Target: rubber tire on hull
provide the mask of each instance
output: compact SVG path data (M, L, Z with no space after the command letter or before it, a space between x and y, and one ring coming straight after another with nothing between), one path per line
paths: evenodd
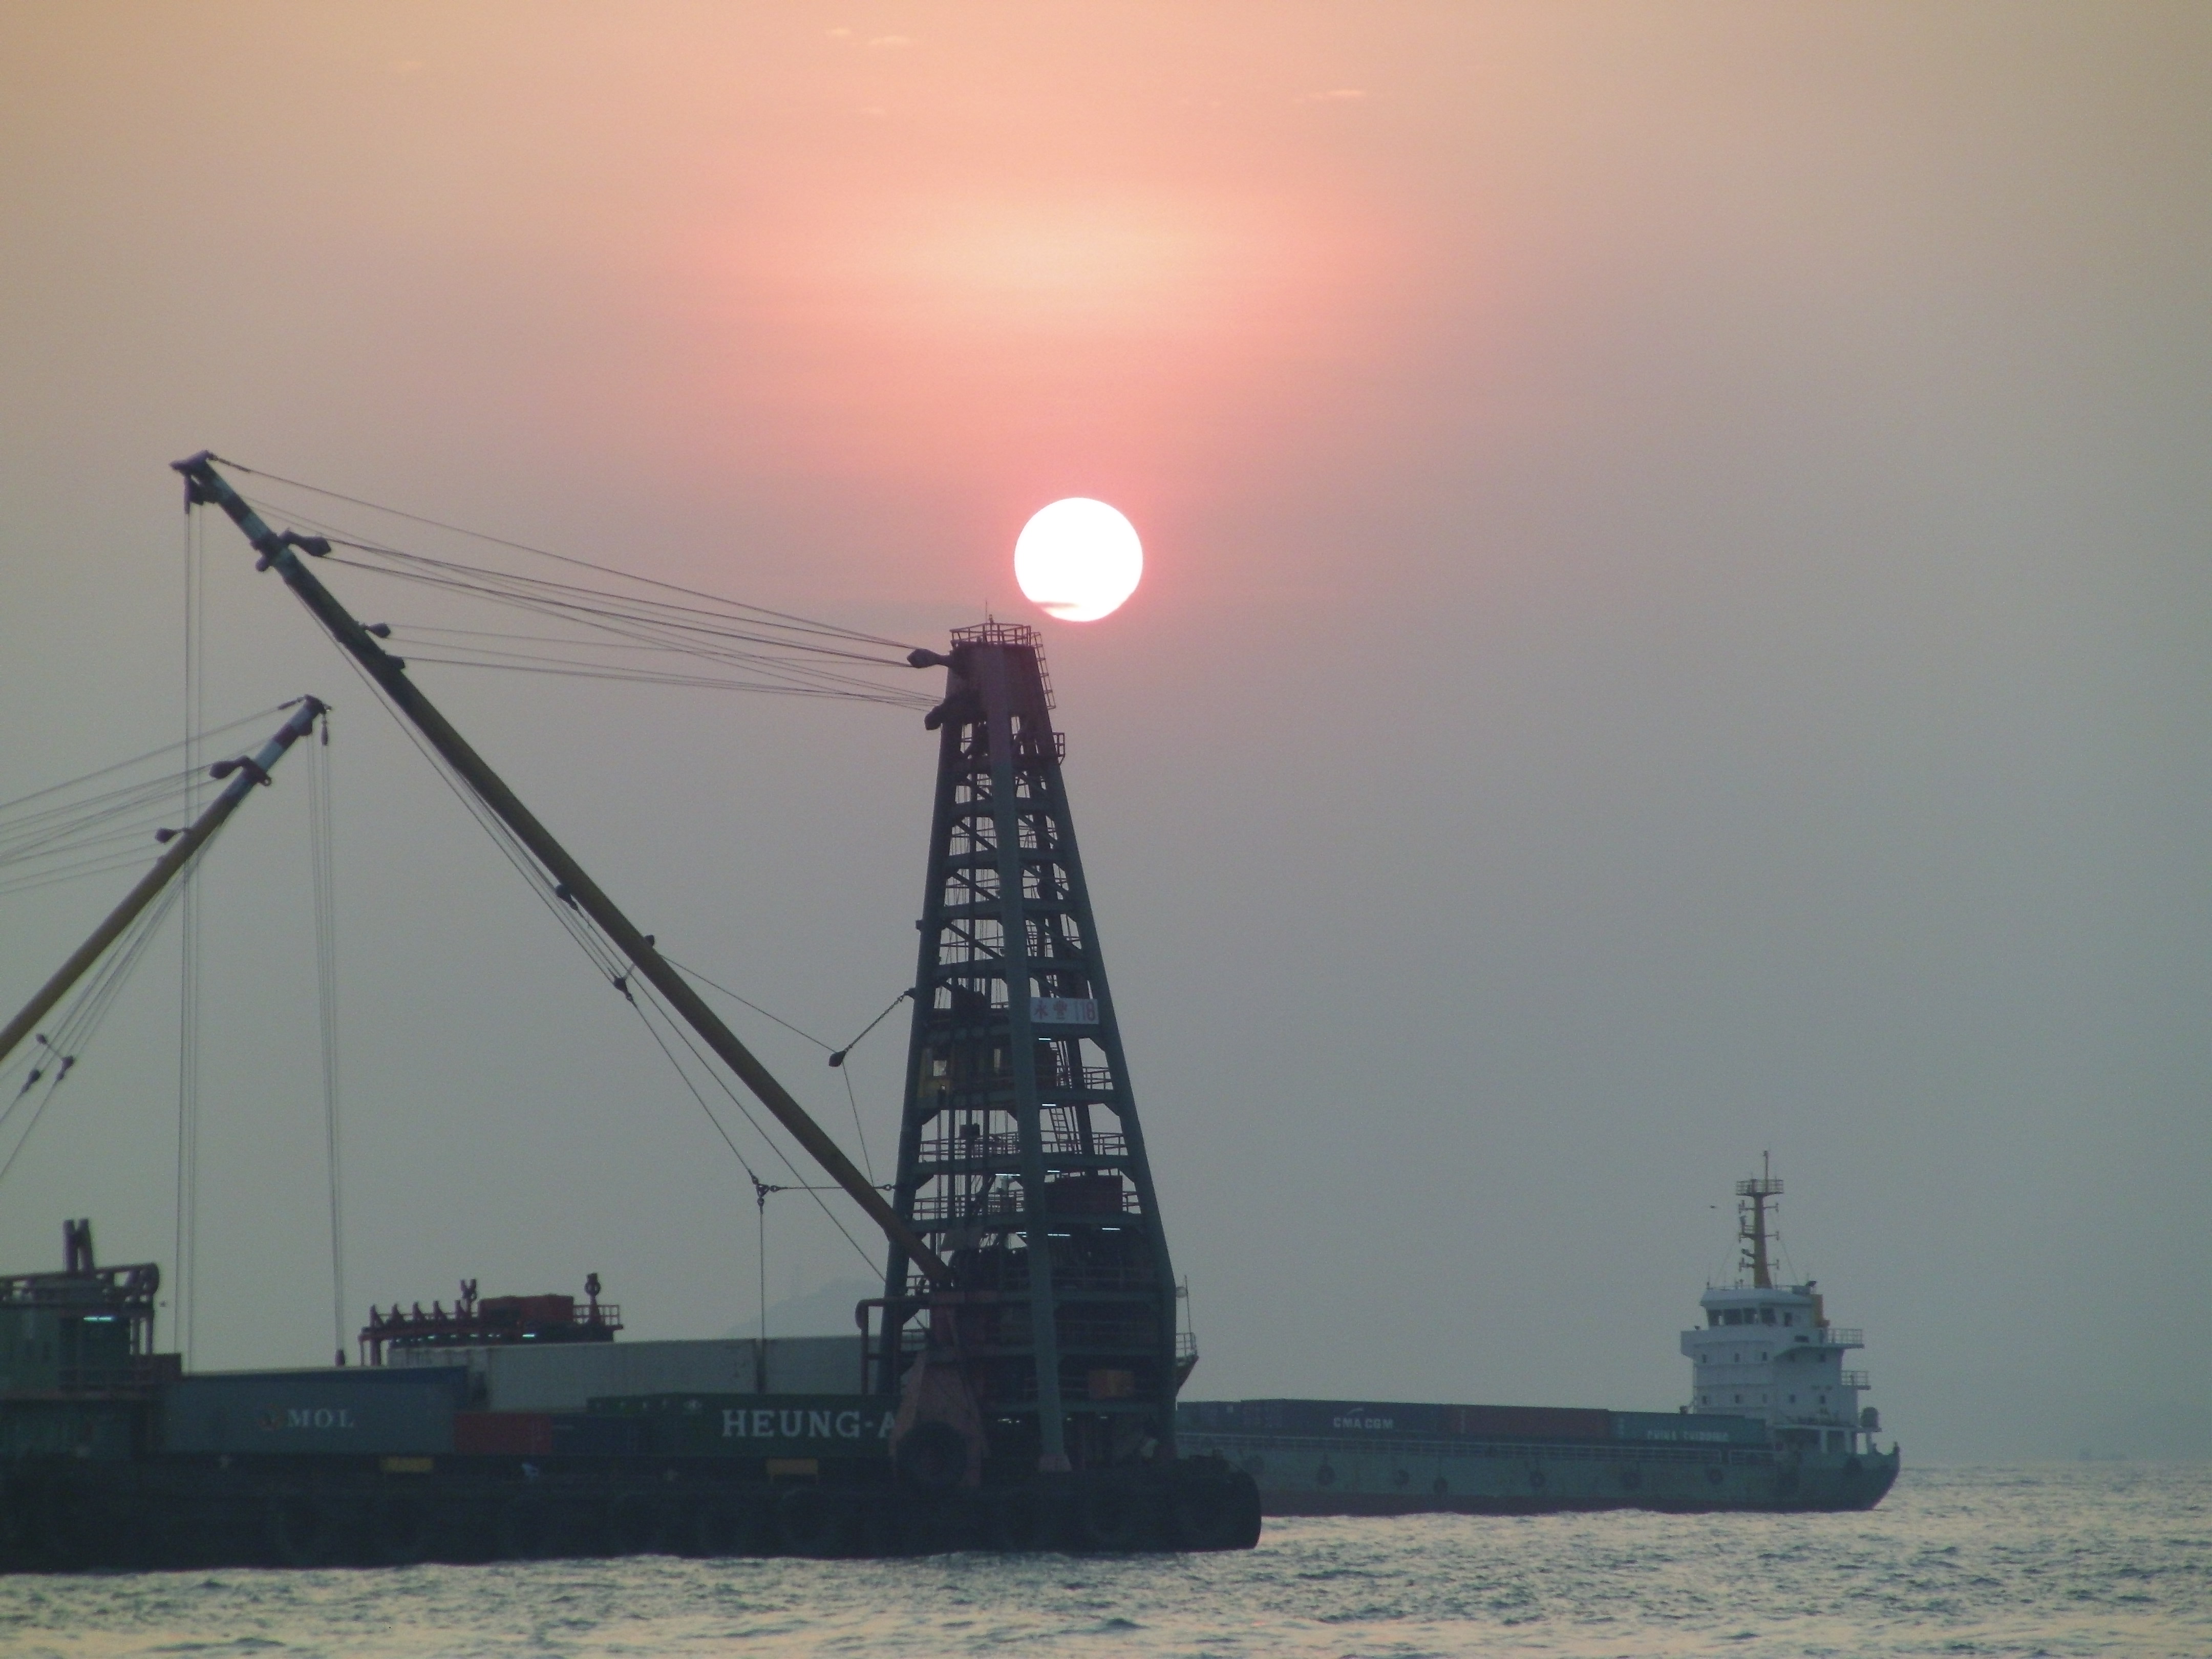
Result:
M1170 1534L1173 1545L1180 1550L1209 1552L1251 1547L1260 1537L1261 1520L1256 1490L1242 1486L1212 1483L1185 1487L1170 1497L1167 1508Z
M35 1518L27 1527L30 1553L40 1566L50 1571L72 1571L88 1565L88 1516L83 1501L65 1490L47 1489L38 1493L34 1507Z
M1146 1506L1138 1493L1123 1487L1102 1485L1085 1493L1075 1506L1073 1532L1076 1547L1086 1553L1123 1553L1137 1547L1146 1532Z
M1036 1492L1019 1486L988 1492L983 1528L986 1547L1006 1553L1029 1553L1042 1548L1049 1530L1042 1501Z
M758 1553L761 1548L762 1517L757 1503L749 1496L737 1493L715 1493L700 1500L691 1517L692 1553L702 1558L716 1559Z
M569 1553L564 1507L556 1500L533 1493L519 1493L501 1504L498 1523L498 1553L502 1562L550 1562Z
M788 1554L826 1558L843 1553L847 1547L849 1515L841 1496L815 1485L797 1485L786 1491L775 1503L775 1531L778 1545Z
M422 1495L412 1492L393 1492L374 1501L368 1517L368 1540L370 1553L380 1565L406 1565L422 1562L432 1554L435 1544L433 1505Z
M162 1525L163 1516L151 1506L131 1495L117 1493L94 1504L90 1511L94 1520L87 1540L87 1565L143 1571L164 1565L167 1542Z
M500 1524L504 1507L499 1500L479 1498L457 1500L441 1507L434 1534L432 1558L441 1562L465 1565L481 1565L501 1559Z
M922 1494L891 1485L868 1489L858 1498L856 1519L861 1553L872 1559L918 1555L932 1547L931 1540L952 1528L951 1494Z
M609 1504L605 1540L610 1553L617 1556L653 1553L680 1553L690 1542L678 1501L653 1491L622 1492Z
M281 1567L307 1568L327 1565L336 1558L339 1541L337 1520L329 1506L312 1493L295 1493L272 1498L266 1505L264 1535L270 1557Z
M986 1496L981 1491L964 1490L935 1495L918 1504L909 1503L905 1509L904 1534L911 1549L932 1553L959 1551L988 1546L989 1532Z
M903 1437L894 1455L896 1470L902 1481L920 1490L943 1491L957 1487L965 1474L968 1460L968 1446L957 1431L941 1422L927 1422L917 1425Z

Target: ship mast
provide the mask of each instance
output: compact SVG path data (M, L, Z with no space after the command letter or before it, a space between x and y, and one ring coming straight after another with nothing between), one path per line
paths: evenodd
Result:
M1762 1153L1762 1176L1739 1181L1734 1188L1740 1200L1740 1236L1746 1247L1741 1265L1750 1269L1753 1288L1770 1289L1773 1287L1770 1262L1767 1205L1770 1200L1780 1196L1784 1188L1781 1179L1771 1175L1770 1152Z

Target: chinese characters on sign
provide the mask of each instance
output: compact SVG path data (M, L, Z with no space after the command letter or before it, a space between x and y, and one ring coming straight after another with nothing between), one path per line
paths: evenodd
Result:
M1099 1022L1098 1006L1095 998L1032 997L1030 1016L1033 1025L1095 1025Z

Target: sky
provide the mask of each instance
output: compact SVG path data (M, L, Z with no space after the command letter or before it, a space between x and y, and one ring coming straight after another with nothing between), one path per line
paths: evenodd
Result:
M1674 1407L1701 1287L1733 1277L1731 1184L1773 1154L1789 1264L1868 1337L1874 1402L1915 1462L2211 1455L2212 890L2212 15L2191 4L639 4L13 6L0 19L0 799L171 743L184 729L185 520L168 461L207 447L266 471L617 567L918 643L990 613L1042 627L1093 896L1172 1249L1204 1356L1189 1393ZM636 1337L714 1336L757 1311L753 1189L659 1054L289 597L220 520L204 526L206 714L228 722L308 690L331 701L348 1330L377 1302L606 1284ZM935 745L910 710L424 668L419 682L664 949L828 1043L848 1039L909 979ZM194 1364L319 1364L334 1324L304 769L252 798L204 869ZM173 921L0 1188L0 1264L58 1266L61 1219L93 1216L104 1258L174 1264L180 953ZM1114 502L1146 540L1145 583L1104 622L1053 623L1014 588L1013 537L1038 506L1074 494ZM855 1150L890 1164L902 1040L892 1021L854 1059L860 1126L819 1049L737 1008L737 1028ZM123 877L0 897L0 1004L23 1000L122 891ZM876 1270L796 1193L766 1212L770 1299L802 1298ZM332 572L365 615L452 622L434 598Z

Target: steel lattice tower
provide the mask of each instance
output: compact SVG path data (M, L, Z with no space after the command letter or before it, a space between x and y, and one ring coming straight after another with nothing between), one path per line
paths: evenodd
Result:
M896 1249L887 1267L885 1317L872 1344L877 1387L888 1390L927 1340L957 1359L984 1423L991 1455L1048 1469L1097 1467L1171 1455L1178 1360L1174 1279L1062 777L1063 742L1051 723L1052 694L1035 629L992 622L954 632L950 656L916 655L949 668L946 697L927 721L941 733L895 1198L896 1210L953 1266L954 1289L933 1292Z

